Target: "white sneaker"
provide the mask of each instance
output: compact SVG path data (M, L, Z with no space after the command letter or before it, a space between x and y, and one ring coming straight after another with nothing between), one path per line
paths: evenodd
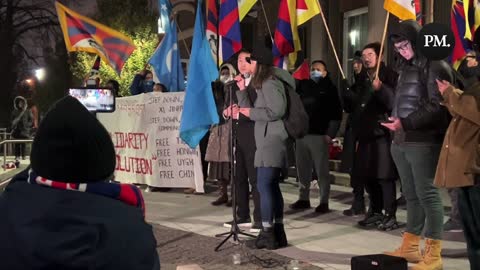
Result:
M241 219L237 220L237 226L240 228L249 228L253 225L252 224L250 220L239 220ZM223 226L227 228L231 228L233 222L234 221L224 222Z

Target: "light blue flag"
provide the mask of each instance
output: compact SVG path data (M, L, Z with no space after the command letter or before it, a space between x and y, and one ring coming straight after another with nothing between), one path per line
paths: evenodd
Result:
M160 18L158 24L159 29L161 27L167 34L169 30L169 26L170 17L172 10L172 6L169 0L158 0L159 6L159 10Z
M149 62L153 68L157 77L162 84L164 84L169 92L183 91L185 89L184 76L183 70L181 65L180 56L177 43L177 36L176 23L173 19L169 24L169 30L154 53Z
M206 36L205 25L205 20L203 0L199 0L197 6L192 47L189 65L187 83L187 88L185 96L180 126L180 136L183 141L192 148L196 147L207 132L212 124L217 124L219 120L213 95L211 84L218 76L218 71L214 62L211 56L211 50Z

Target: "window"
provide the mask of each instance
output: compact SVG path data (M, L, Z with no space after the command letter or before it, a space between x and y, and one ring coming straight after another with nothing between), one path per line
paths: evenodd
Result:
M343 66L345 75L349 81L352 77L352 64L355 51L360 50L367 44L368 30L368 7L357 9L344 13L343 50L344 51L343 58Z

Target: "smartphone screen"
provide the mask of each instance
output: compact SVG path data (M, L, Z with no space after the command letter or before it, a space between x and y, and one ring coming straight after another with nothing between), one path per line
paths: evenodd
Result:
M69 95L75 98L81 102L89 111L94 112L111 112L115 111L115 98L111 89L101 88L69 88Z

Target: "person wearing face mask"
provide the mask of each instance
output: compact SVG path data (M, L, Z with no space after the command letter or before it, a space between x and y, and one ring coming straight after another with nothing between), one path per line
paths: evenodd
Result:
M216 179L218 181L219 189L219 197L210 204L216 206L229 203L228 194L228 187L230 180L230 160L231 154L229 150L230 144L230 136L231 121L227 121L222 115L224 108L226 108L226 96L228 93L228 89L225 89L225 84L232 80L236 73L235 68L230 64L226 63L221 66L220 71L220 76L218 80L212 83L212 90L220 120L219 124L211 127L207 148L206 147L205 161L208 161L210 166L208 178L212 180Z
M445 136L436 171L434 184L441 188L456 189L460 220L463 225L470 265L470 270L475 270L480 269L480 219L478 218L480 213L480 180L479 173L480 149L479 145L480 133L480 84L477 77L477 82L464 90L457 89L447 81L441 81L437 80L438 89L443 97L443 102L448 109L453 118L449 126Z
M312 178L312 171L314 167L318 180L318 185L320 189L320 204L316 207L315 212L323 214L329 212L329 198L330 188L328 148L331 141L335 136L338 130L342 116L342 110L336 86L333 83L328 75L326 64L320 60L312 61L310 79L299 81L297 90L302 100L305 109L309 117L309 130L307 135L303 138L296 140L296 166L300 184L299 195L299 199L289 206L292 209L297 210L310 208L310 185Z
M458 68L460 89L466 90L467 93L472 91L472 89L478 90L476 87L471 87L478 83L478 78L480 75L480 66L478 65L478 61L476 52L472 50L468 52ZM458 188L448 188L447 190L450 198L452 207L450 211L449 219L444 223L444 232L461 232L462 230L461 219L458 207Z
M137 74L135 76L130 87L130 91L131 95L136 95L144 93L152 92L154 86L153 75L151 71L145 69L143 70Z

